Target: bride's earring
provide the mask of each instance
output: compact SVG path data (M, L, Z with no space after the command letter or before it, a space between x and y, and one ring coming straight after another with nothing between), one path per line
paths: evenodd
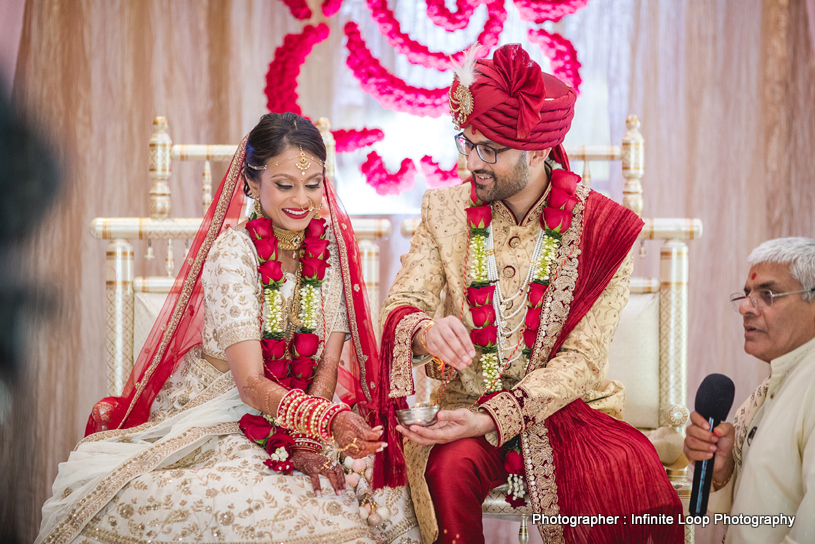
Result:
M265 216L262 209L259 196L253 196L254 200L254 211L257 217L260 218L266 217Z

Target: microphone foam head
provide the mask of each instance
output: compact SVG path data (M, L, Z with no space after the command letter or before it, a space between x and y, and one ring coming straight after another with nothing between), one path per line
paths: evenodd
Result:
M730 378L721 374L710 374L704 379L697 392L695 403L695 411L706 418L712 418L717 421L725 421L734 399L735 389L734 384Z

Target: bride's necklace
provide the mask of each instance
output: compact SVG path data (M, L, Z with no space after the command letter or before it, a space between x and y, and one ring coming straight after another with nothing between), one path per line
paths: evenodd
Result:
M296 252L300 247L304 239L304 230L296 231L292 231L284 229L273 224L274 237L278 240L279 247L284 250L293 251L292 258L296 258Z

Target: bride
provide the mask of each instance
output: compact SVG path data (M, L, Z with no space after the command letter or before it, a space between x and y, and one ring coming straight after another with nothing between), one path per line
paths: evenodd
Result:
M381 428L368 425L378 357L353 229L325 173L326 150L319 131L306 118L287 113L264 115L237 150L172 290L139 356L121 397L107 397L94 406L84 438L60 467L51 498L44 504L41 531L36 542L338 542L420 542L418 528L406 488L371 489L371 455L388 445L380 440ZM256 201L251 221L238 224L245 194Z

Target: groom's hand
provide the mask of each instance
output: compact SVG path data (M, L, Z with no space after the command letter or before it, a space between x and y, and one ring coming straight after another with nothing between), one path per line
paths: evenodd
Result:
M437 320L416 333L413 343L414 353L419 355L426 354L440 358L458 370L462 370L472 363L476 353L470 338L468 330L456 316L448 316Z
M443 410L438 413L438 421L433 425L426 427L411 425L408 429L401 425L397 425L396 429L410 440L423 445L442 444L465 438L482 436L496 429L494 421L489 415L462 408L454 410Z

